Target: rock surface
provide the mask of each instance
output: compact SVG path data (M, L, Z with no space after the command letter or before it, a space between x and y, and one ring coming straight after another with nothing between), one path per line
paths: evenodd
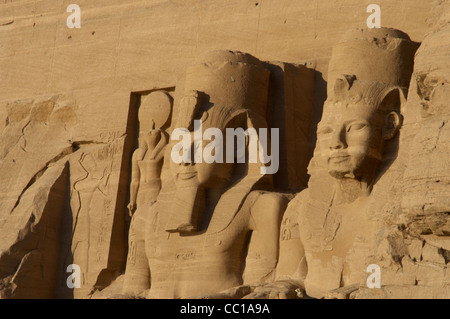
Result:
M321 298L450 298L450 86L450 0L380 0L382 29L366 29L368 1L215 0L77 1L81 9L81 29L67 27L66 1L22 0L0 2L0 298ZM177 127L194 134L194 120L200 120L204 129L217 128L223 133L230 128L257 129L259 139L268 129L268 147L275 144L279 167L275 174L267 174L268 163L228 163L174 165L171 153L177 141L171 140ZM381 275L381 289L368 289L368 265L377 265ZM245 155L252 155L251 138L244 138ZM79 287L73 288L67 280L72 276ZM78 265L80 272L68 270L71 265ZM329 150L341 151L338 160Z

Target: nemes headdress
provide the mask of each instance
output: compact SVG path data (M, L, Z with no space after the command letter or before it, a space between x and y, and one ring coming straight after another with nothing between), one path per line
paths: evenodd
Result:
M225 50L220 50L207 53L197 59L199 60L187 69L185 84L185 96L193 95L195 91L200 93L202 101L198 106L196 112L193 116L197 119L207 116L209 117L208 122L219 127L225 125L226 119L237 114L244 112L252 113L262 118L266 118L269 78L270 72L266 69L261 61L249 54L240 52L236 52Z

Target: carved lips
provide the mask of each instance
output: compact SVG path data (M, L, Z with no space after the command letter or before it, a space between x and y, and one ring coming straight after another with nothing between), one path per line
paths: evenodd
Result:
M344 162L348 160L349 160L350 156L348 154L344 153L338 153L331 155L329 158L329 163L334 164L339 164Z
M182 180L189 180L194 178L197 177L198 174L196 170L186 169L181 169L177 174L177 179Z

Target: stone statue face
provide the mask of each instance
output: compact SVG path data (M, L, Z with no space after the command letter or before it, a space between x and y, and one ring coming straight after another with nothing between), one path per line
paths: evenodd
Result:
M367 166L374 162L381 160L383 139L382 134L382 124L385 116L375 110L377 109L361 103L356 104L340 102L325 105L323 117L318 127L318 141L321 153L328 166L328 171L334 178L358 178L362 176Z
M202 158L202 162L198 162L184 163L177 164L171 161L171 171L177 187L202 187L209 188L226 185L229 182L233 168L233 163L216 163L218 162L209 163L205 162L204 158ZM191 131L191 153L193 157L194 148L196 148L196 152L200 153L213 141L206 140L202 140L195 143L194 140L194 133ZM225 136L225 132L221 133ZM224 155L224 161L225 159L225 153Z
M401 117L398 112L403 96L400 88L373 81L358 81L355 76L344 75L336 81L333 94L325 103L322 119L318 126L317 136L320 153L325 161L330 175L338 179L349 178L370 181L374 176L378 162L382 160L384 141L392 139L401 127Z

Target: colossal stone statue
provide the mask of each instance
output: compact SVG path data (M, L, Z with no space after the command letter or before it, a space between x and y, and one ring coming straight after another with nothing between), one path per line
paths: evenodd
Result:
M260 169L263 164L246 162L240 163L196 162L175 164L167 151L164 165L170 172L163 181L162 189L155 203L143 212L141 224L145 229L145 256L147 260L147 272L141 270L130 275L129 286L140 288L124 292L154 298L178 298L211 295L220 296L219 292L246 283L258 283L271 279L277 262L280 221L288 201L283 195L267 192L271 186L271 176L262 174ZM226 128L258 129L267 127L265 119L269 73L260 61L248 54L226 51L216 51L208 54L188 69L185 84L185 95L175 112L177 116L174 122L194 134L193 120L201 120L203 133L209 128L217 128L225 135Z
M380 172L379 165L383 158L384 144L394 138L401 125L400 108L402 90L379 82L363 81L356 80L352 82L346 78L337 80L333 99L329 99L324 109L324 114L318 128L318 146L320 153L327 165L328 172L334 179L334 187L328 207L316 206L314 197L307 198L308 191L303 194L305 200L300 200L299 215L300 238L304 247L308 270L305 280L305 286L309 295L316 297L323 296L324 292L340 287L362 282L364 272L368 265L366 259L374 240L378 221L371 218L368 211L371 191Z
M390 29L376 29L351 32L334 48L329 71L328 98L325 103L323 115L317 130L317 146L309 168L311 178L307 189L299 193L290 203L283 219L280 243L280 260L277 269L278 284L260 288L251 297L271 296L286 297L291 289L304 285L307 295L313 297L324 297L332 290L345 287L334 295L347 297L355 284L357 289L367 276L368 257L371 255L380 221L373 213L372 199L377 196L377 186L395 157L398 137L397 133L402 124L401 107L405 100L405 86L409 81L416 46L402 32ZM352 56L360 57L356 62ZM286 280L284 287L281 280Z
M335 35L350 24L356 26L366 23L366 6L353 0L339 7L340 21L321 23L337 16L324 0L309 6L306 1L256 3L239 1L194 6L187 0L158 5L146 0L112 6L106 11L92 4L89 9L89 25L100 30L62 30L66 16L49 5L35 5L31 15L29 1L1 1L0 8L0 68L0 282L0 299L49 298L248 298L450 298L450 0L418 1L383 0L368 21L383 11L383 21L405 29L420 45L400 30L386 28L354 29L334 44ZM214 51L202 55L184 71L184 66L211 45L247 48L270 62L240 52ZM385 8L403 10L402 19L395 21L396 12ZM311 12L311 19L296 19L296 15ZM325 7L321 21L310 22ZM120 13L118 20L104 18ZM217 18L198 21L198 16ZM174 25L171 18L182 18ZM106 19L115 26L104 26Z

